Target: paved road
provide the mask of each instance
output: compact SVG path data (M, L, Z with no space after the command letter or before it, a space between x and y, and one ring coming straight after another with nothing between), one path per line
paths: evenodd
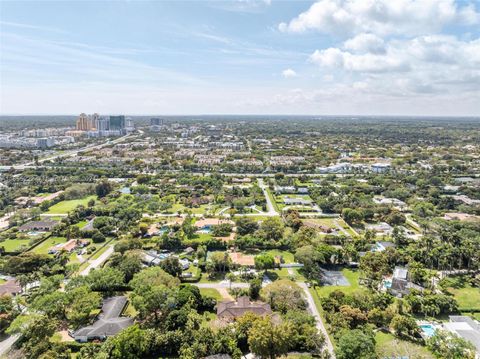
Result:
M131 134L126 135L111 141L107 141L107 142L95 145L90 145L82 148L69 151L59 154L40 159L38 160L38 164L58 158L72 157L83 151L90 150L100 149L108 145L119 143L123 141L131 136ZM41 167L40 165L36 165L35 162L29 162L24 164L11 166L0 166L1 169L7 170L13 168L19 170L23 170L27 168L32 168Z
M267 207L267 212L264 213L264 215L271 216L278 216L279 214L275 209L275 208L267 191L267 187L264 182L262 178L258 178L258 184L260 188L261 188L266 199Z
M195 283L193 284L199 288L211 288L219 290L219 289L234 288L249 288L249 284L248 283L238 282L234 282L230 283L229 281L225 280L220 282L202 283Z
M14 343L18 340L20 336L19 334L15 334L0 342L0 357L2 357L10 350Z
M80 275L84 276L88 275L91 269L95 269L101 265L113 254L114 250L114 246L110 244L109 248L96 259L90 262L90 263L87 268L80 273Z
M306 284L302 282L296 282L303 290L310 310L312 314L315 318L317 323L317 329L322 332L325 338L326 342L327 348L333 358L335 358L334 349L327 332L319 312L316 306L313 298Z

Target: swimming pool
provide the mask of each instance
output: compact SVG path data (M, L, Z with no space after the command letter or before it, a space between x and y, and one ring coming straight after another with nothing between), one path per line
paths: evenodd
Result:
M392 284L392 281L390 280L384 280L383 284L384 288L388 289L391 288Z
M429 337L433 336L436 330L435 326L431 324L427 323L428 324L421 324L420 327L421 330L424 335L425 336L429 338Z

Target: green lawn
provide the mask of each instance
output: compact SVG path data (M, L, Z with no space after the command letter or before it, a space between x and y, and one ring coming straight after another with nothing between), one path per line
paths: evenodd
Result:
M293 253L287 251L277 250L270 250L265 253L268 253L275 257L276 256L282 256L284 261L284 263L293 263L294 261L294 257Z
M64 243L68 240L64 237L50 237L44 241L37 246L31 250L35 253L40 254L47 254L49 249L55 245L60 243Z
M472 287L466 278L461 276L455 277L450 277L444 280L447 284L447 289L454 297L458 302L460 311L467 309L478 309L480 312L480 288L476 287Z
M401 340L396 338L391 334L387 333L377 332L375 337L376 341L376 351L380 358L391 357L406 357L418 359L434 359L433 355L428 351L428 349L417 344L407 341Z
M320 225L332 228L333 229L337 228L336 225L336 218L329 218L326 217L322 218L311 218L305 219L309 222L311 222Z
M325 286L317 287L316 290L319 296L323 297L327 297L331 293L336 290L340 290L347 294L349 294L359 289L363 289L359 285L359 270L354 270L356 271L350 269L344 268L342 271L343 274L347 279L351 285L349 286Z
M0 243L0 247L4 247L6 252L16 252L29 247L31 242L27 239L6 239L5 241L1 242Z
M358 237L358 233L351 227L341 218L338 218L337 221L341 227L343 227L348 233L349 234L353 237Z
M85 220L83 221L81 221L75 224L75 226L81 229L82 228L89 222Z
M88 202L92 199L96 199L98 198L94 195L80 199L72 200L68 200L62 201L50 207L48 211L45 213L52 214L66 214L71 211L74 210L77 206L82 205L87 206Z
M217 289L211 288L200 288L200 294L201 292L202 296L205 296L213 298L218 301L222 300L223 298Z

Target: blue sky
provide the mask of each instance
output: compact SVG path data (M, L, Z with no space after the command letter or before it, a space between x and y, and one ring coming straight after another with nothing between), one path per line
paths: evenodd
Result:
M144 114L331 114L480 115L480 11L478 2L446 0L322 0L318 1L234 0L228 1L33 1L0 1L0 114L75 114L81 112Z

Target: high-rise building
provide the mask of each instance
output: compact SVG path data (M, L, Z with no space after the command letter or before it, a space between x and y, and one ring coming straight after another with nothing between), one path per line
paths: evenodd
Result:
M106 131L110 129L110 122L108 118L98 118L96 122L96 126L97 131Z
M85 113L81 113L78 118L76 122L76 129L78 130L85 131L90 130L91 124L91 122L89 118Z
M93 115L89 116L90 120L90 124L91 124L90 130L98 130L97 125L98 121L100 117L98 114L99 113L94 113Z
M99 116L96 112L92 115L88 116L84 113L81 113L78 118L76 124L76 130L85 131L95 130L96 129L97 121L99 118Z
M163 124L163 119L159 118L151 118L150 121L150 125L153 126L162 126Z
M132 118L128 117L127 117L125 121L126 122L125 125L126 128L132 130L134 129L134 123Z
M121 115L117 115L119 116L110 116L110 119L109 124L110 130L121 130L125 129L125 116Z

